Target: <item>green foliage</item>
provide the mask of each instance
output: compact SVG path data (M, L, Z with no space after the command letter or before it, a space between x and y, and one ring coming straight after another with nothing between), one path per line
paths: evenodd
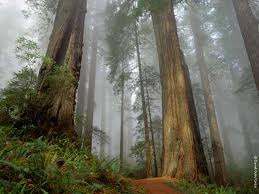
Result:
M15 51L17 59L21 60L22 62L26 62L28 66L32 66L39 62L42 57L41 52L40 54L40 49L36 42L32 40L28 39L24 37L19 37L16 41L16 47Z
M151 11L159 11L163 10L163 9L168 1L166 0L138 0L137 3L137 5L133 12L134 15L139 16L143 15L143 13Z
M252 185L254 184L254 169L253 165L247 165L246 167L242 167L234 162L232 160L232 163L228 166L229 172L229 179L231 183L231 184L240 186L243 190L241 191L245 191L248 190L247 192L243 192L246 193L250 193L252 192L248 191L252 189L251 186ZM250 161L246 162L249 163Z
M0 151L0 193L84 193L94 193L94 192L111 194L122 193L137 193L127 180L121 177L116 166L119 166L117 161L105 159L100 160L96 157L79 148L77 144L67 139L53 139L50 141L41 137L37 139L29 139L21 141L19 137L9 137L13 129L5 127L0 127L0 145L2 149Z
M19 119L21 115L27 109L29 105L35 101L36 93L36 89L37 77L35 69L36 63L40 62L41 56L39 46L38 48L37 43L32 40L27 39L24 37L19 37L16 42L16 47L15 51L17 59L26 64L27 65L18 72L14 74L13 78L9 81L6 87L0 93L0 123L6 122L8 119L8 122Z
M134 156L136 159L136 163L137 161L138 166L140 166L144 168L145 164L145 142L144 140L142 141L137 141L133 147L131 149L131 156Z
M64 92L65 92L70 89L74 85L75 81L75 79L68 66L66 65L61 65L63 66L57 65L56 64L48 77L49 91L48 89L49 94L56 95L57 91ZM45 61L50 62L51 62L50 59L45 59Z
M50 58L46 56L44 57L43 57L42 61L44 65L53 65L54 63L54 61Z
M144 132L143 119L143 115L141 114L137 117L138 123L135 133L136 132L135 134L137 138L135 144L132 146L131 151L131 156L136 158L136 161L139 167L144 168L145 162L145 147ZM155 145L156 149L156 153L157 159L161 157L162 153L162 122L160 117L158 116L154 116L156 117L152 118L152 124L153 128Z
M10 118L14 119L18 119L23 112L33 100L35 100L36 93L35 89L37 80L37 76L34 70L30 68L26 67L19 71L20 72L14 74L14 76L9 82L6 88L1 91L0 94L0 112L7 114Z
M109 2L107 8L107 17L105 22L106 24L106 41L109 48L108 53L107 61L108 61L107 65L110 70L108 77L111 83L114 83L114 88L116 93L121 92L122 88L126 82L130 79L131 73L131 68L128 60L134 57L135 48L134 44L133 28L135 23L135 19L130 16L129 7L130 9L130 3L126 2L120 4L117 2Z
M77 131L81 139L82 145L82 147L85 141L84 136L85 138L84 132L87 127L87 115L82 115L76 114L75 118L76 128ZM105 131L98 129L100 128L94 127L93 130L93 139L94 139L96 144L108 144L110 140L110 138Z
M246 187L232 187L226 186L226 187L215 185L217 184L204 184L186 181L187 180L182 180L175 182L167 181L166 183L175 189L181 192L188 194L198 194L196 193L205 194L245 194L243 193L250 194L254 194L258 193L258 190L252 188Z

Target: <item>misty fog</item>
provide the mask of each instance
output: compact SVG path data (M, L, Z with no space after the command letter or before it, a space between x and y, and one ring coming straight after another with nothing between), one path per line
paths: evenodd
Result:
M174 6L178 34L182 51L189 71L201 136L206 158L210 173L216 170L212 164L214 160L212 155L213 147L208 113L205 101L206 93L203 81L207 79L210 92L209 96L215 109L216 121L218 126L227 168L230 172L234 165L243 168L253 167L253 157L259 155L259 96L249 58L234 6L231 0L207 0L205 1L182 1ZM145 155L136 156L136 152L132 153L137 144L145 141L143 117L141 106L141 86L139 82L138 57L135 50L133 32L132 28L117 28L119 40L119 32L130 33L121 40L128 39L132 43L123 43L129 50L116 50L118 45L111 45L109 35L115 43L110 25L116 29L116 25L123 25L124 21L117 21L115 25L111 22L113 6L119 7L121 1L98 0L94 1L88 1L84 37L83 52L80 77L75 110L75 117L89 112L89 104L93 110L92 126L94 130L93 135L92 152L101 157L105 156L118 159L123 156L124 163L137 167L144 163ZM40 21L36 13L26 17L24 10L29 9L24 0L0 0L0 89L5 88L15 72L20 70L26 65L17 59L15 52L18 37L26 37L37 42L43 55L47 48L48 42L54 19L49 24L41 34L37 25ZM146 92L143 96L149 99L147 107L148 121L153 124L158 166L162 166L163 147L162 143L163 139L162 122L163 118L162 91L159 72L159 59L150 13L141 15L136 25L138 29L143 74L145 82L144 87ZM110 55L121 51L119 60L123 59L121 66L116 66L116 70L112 70L111 63L115 61ZM259 0L250 0L250 6L255 17L259 20ZM86 127L79 125L75 118L77 134L83 139L87 132ZM123 79L123 89L121 89L120 76L118 72L122 72L126 75ZM203 60L206 70L199 66L199 60ZM199 59L197 49L201 49L200 54L204 59ZM40 61L36 66L37 71L41 65ZM195 32L195 26L199 28L199 33ZM207 70L207 78L202 77ZM107 139L103 140L103 133ZM128 55L123 53L129 51ZM123 130L123 141L121 138ZM149 86L146 82L150 82Z

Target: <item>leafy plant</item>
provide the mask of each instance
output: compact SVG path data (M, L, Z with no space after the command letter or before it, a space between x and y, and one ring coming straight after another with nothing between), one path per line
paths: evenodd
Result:
M28 39L24 37L19 37L16 42L16 47L15 51L17 59L19 59L21 63L25 63L25 67L24 67L18 72L14 74L12 79L8 83L6 87L0 93L0 123L9 123L19 119L23 112L27 109L29 105L35 101L36 93L37 76L35 68L37 64L41 61L42 56L41 56L39 47L35 41Z
M20 138L11 136L13 129L9 127L0 127L0 145L2 149L0 151L0 193L85 193L109 193L113 194L118 193L138 193L127 180L120 175L117 166L118 161L113 159L112 160L103 158L102 160L98 159L96 156L89 153L74 142L67 139L54 138L50 141L42 137L35 139L27 139L20 140Z
M15 51L17 59L18 59L23 62L26 62L27 65L31 67L32 65L33 67L36 63L40 62L42 57L39 46L38 45L35 41L28 39L24 37L19 37L16 41L16 47Z
M254 194L258 193L258 189L254 189L250 187L236 187L224 186L226 187L215 185L217 184L204 184L193 182L188 181L184 180L181 180L176 182L168 181L166 183L175 189L181 192L188 194L198 194L196 193L205 194L244 194L242 193L250 194Z
M36 93L35 89L37 80L37 76L34 70L30 68L26 67L25 66L22 70L17 73L15 73L13 78L8 83L7 87L0 92L0 110L3 114L7 114L10 118L14 119L18 119L23 112L31 102L35 100Z
M56 91L65 92L71 88L74 84L75 80L74 77L69 69L70 68L66 65L61 65L63 66L57 65L56 64L48 77L49 88L48 92L51 93L53 93L53 95L56 95Z

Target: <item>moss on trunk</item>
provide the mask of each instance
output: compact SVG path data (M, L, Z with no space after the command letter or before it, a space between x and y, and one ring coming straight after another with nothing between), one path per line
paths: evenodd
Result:
M51 133L53 130L60 134L64 134L68 136L75 136L74 123L74 117L75 97L80 73L83 42L84 24L86 9L86 0L76 0L72 1L68 0L60 0L59 2L56 16L52 33L50 39L46 55L49 60L45 60L41 67L39 74L38 87L38 99L40 100L36 110L34 110L31 117L37 125L39 127L43 129L45 133ZM68 75L67 76L72 78L67 80L67 84L61 83L59 87L52 88L51 85L57 83L51 83L51 76L56 73L57 79L59 75L57 71L54 70L62 68L67 70ZM62 78L54 80L62 82Z

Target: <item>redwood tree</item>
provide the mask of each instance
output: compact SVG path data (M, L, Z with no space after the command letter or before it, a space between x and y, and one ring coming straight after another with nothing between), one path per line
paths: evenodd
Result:
M211 139L212 148L212 152L214 160L214 168L215 170L214 175L215 181L219 184L223 184L223 185L227 183L227 174L225 164L225 159L224 155L222 142L221 140L219 128L217 120L216 112L209 79L209 72L208 67L205 60L203 47L204 43L204 33L200 30L201 26L201 22L195 12L194 5L189 6L191 26L194 36L194 42L196 58L196 62L199 68L201 79L202 86L204 94L205 104L207 112L208 124L209 124Z
M69 136L75 136L74 123L74 117L75 97L80 73L83 43L84 25L86 9L86 0L60 0L58 4L56 16L45 59L43 64L40 69L38 83L38 98L40 102L36 110L32 111L31 118L35 121L38 126L48 133L54 130L61 134L65 134ZM64 69L64 72L72 79L67 79L68 84L59 84L59 87L52 88L51 86L56 84L51 82L59 79L53 79L54 75L58 77L59 70L56 69Z
M170 0L164 0L159 2L162 4L157 8L150 6L155 34L159 59L161 79L162 91L163 119L163 170L162 174L178 178L185 178L191 180L198 180L201 175L207 175L208 173L205 157L202 146L193 99L189 76L180 47L177 31L175 17L173 11L173 2Z

